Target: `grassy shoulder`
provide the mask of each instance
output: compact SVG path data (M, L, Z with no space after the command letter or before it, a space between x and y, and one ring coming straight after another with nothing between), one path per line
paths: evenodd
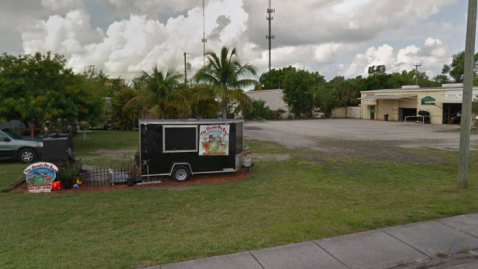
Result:
M2 189L19 180L23 177L23 172L28 165L19 162L9 161L0 161L0 189Z
M170 190L163 188L129 189L113 191L32 195L12 193L0 195L0 239L0 268L24 268L37 267L60 268L134 268L275 246L351 233L405 223L413 222L478 211L478 183L470 180L470 188L465 190L456 188L456 153L429 149L409 150L410 154L426 151L430 154L441 155L448 161L425 164L379 160L357 156L340 155L303 149L291 150L274 143L248 140L253 156L266 155L270 157L254 160L256 167L249 178L235 182L198 184L190 188ZM472 165L469 179L478 178L478 168ZM478 155L473 151L471 163L477 163ZM78 145L79 152L88 152L94 149L84 150ZM287 155L288 158L272 158L277 155Z

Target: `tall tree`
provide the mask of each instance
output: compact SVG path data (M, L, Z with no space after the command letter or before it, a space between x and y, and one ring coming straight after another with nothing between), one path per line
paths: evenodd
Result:
M245 101L251 104L251 101L247 95L245 95L241 89L245 87L258 85L258 82L252 79L242 78L249 76L255 76L257 72L255 67L250 64L242 64L234 47L230 52L227 47L223 47L219 55L213 52L207 52L207 62L205 66L197 71L193 79L197 82L202 82L211 86L210 91L204 91L199 94L200 98L209 98L213 95L221 100L221 105L222 117L226 120L228 111L228 105L234 102L241 102Z
M458 83L462 83L463 81L464 67L465 56L465 52L463 51L452 56L452 63L449 65L444 65L442 70L442 74L447 75L448 75L454 79L454 82ZM475 74L476 74L478 66L478 53L474 55L475 69Z
M71 69L66 67L66 59L61 55L48 53L44 55L37 53L33 55L22 55L17 57L5 54L0 57L0 118L4 120L19 120L30 127L30 134L34 136L34 127L58 120L77 121L94 121L101 116L104 103L102 96L92 89L84 78L75 74Z
M161 119L165 119L165 112L169 106L174 106L178 103L188 106L187 105L184 98L179 89L180 81L183 77L171 70L164 73L158 70L157 66L154 66L151 75L143 71L143 75L140 79L141 81L140 85L144 87L138 94L137 96L133 98L125 105L125 109L133 104L135 100L139 103L147 107L153 114L158 113ZM179 103L177 99L181 100Z
M205 95L201 93L208 92L212 92L209 87L210 86L204 85L195 85L184 90L184 95L191 107L191 113L199 117L204 119L211 118L217 118L217 112L221 109L221 105L217 100L216 102L216 98L213 94L209 95ZM189 116L188 114L184 116Z
M264 73L260 76L259 81L262 86L262 89L281 89L285 87L283 87L285 78L288 72L295 72L295 68L291 66L287 67L285 67L278 69L273 69Z
M284 89L283 91L284 95L283 99L288 105L291 112L297 117L304 116L309 118L312 114L312 110L314 106L314 94L316 89L325 83L325 79L318 72L314 73L310 73L304 70L296 70L294 67L293 71L288 72L284 79Z
M126 103L137 96L138 92L132 89L126 87L116 92L112 100L112 108L111 106L112 114L112 121L114 127L122 130L130 130L134 128L137 124L136 120L139 116L141 111L141 107L137 103L135 106L134 102L132 105L125 108Z

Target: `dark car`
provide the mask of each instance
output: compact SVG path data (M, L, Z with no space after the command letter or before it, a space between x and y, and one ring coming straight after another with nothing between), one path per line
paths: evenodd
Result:
M43 143L42 139L31 139L23 138L12 131L8 129L4 129L0 131L0 160L11 159L17 159L24 163L30 163L43 156Z

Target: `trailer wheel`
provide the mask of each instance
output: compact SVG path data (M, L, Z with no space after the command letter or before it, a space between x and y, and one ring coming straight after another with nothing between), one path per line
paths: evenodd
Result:
M175 181L181 182L185 182L186 181L190 178L191 174L188 167L184 166L178 166L173 170L172 177Z

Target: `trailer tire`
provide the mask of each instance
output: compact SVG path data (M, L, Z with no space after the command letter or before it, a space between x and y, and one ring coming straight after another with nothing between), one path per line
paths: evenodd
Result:
M172 178L176 181L180 182L184 182L188 180L190 178L191 174L188 167L186 166L176 166L173 171L172 176Z

